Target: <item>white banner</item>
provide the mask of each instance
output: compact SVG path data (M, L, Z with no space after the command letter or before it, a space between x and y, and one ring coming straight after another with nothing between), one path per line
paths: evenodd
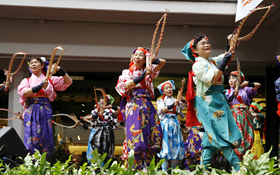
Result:
M237 5L236 15L235 22L236 22L240 20L250 13L250 11L251 11L260 4L263 0L238 0Z

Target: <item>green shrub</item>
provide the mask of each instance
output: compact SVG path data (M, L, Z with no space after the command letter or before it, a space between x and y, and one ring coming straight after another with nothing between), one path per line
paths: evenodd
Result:
M128 161L123 164L115 161L111 163L111 159L105 163L103 163L107 154L102 155L98 154L97 149L93 153L93 159L89 160L91 163L91 167L86 163L79 167L79 169L74 168L74 165L70 165L71 155L65 163L58 161L52 166L46 159L46 153L40 154L38 151L32 156L28 154L24 159L22 164L17 167L10 169L2 160L0 163L0 175L4 174L7 175L51 175L88 175L97 174L102 175L106 174L111 175L136 175L134 174L143 175L165 175L165 172L161 171L160 168L164 160L160 160L156 165L154 157L150 165L147 169L146 172L133 169L134 161L134 150L130 151ZM236 172L232 171L233 175L241 174L244 175L267 175L271 174L275 175L279 174L279 164L276 163L276 157L270 158L269 159L269 155L272 149L270 149L269 152L265 153L258 159L253 159L255 153L250 153L250 150L246 152L244 159L240 164L240 172ZM190 172L183 170L177 168L173 170L173 175L198 175L209 174L213 175L222 174L229 174L224 170L220 170L213 168L209 167L209 170L206 170L204 165L196 165L194 171Z

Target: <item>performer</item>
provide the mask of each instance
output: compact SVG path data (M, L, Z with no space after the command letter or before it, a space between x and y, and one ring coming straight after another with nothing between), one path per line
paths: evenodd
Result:
M187 43L187 45L183 48L181 52L188 60L193 61L192 71L189 74L188 90L186 98L188 102L188 109L186 121L186 125L192 126L197 125L201 122L205 130L205 134L202 141L203 150L202 153L202 165L210 164L214 154L216 152L222 151L224 155L230 163L238 172L239 168L239 160L233 149L239 145L241 141L240 133L232 115L224 94L223 95L224 89L222 84L223 80L223 73L226 67L234 53L230 52L212 58L208 58L211 52L211 45L204 33L199 33L194 39ZM196 123L187 123L192 120Z
M154 89L153 85L152 80L158 76L161 68L165 65L166 61L163 59L154 59L151 66L150 70L144 66L147 56L150 56L150 52L146 49L141 47L139 47L133 50L130 66L130 68L122 71L122 75L119 76L118 82L115 88L118 93L123 97L120 104L120 108L125 124L124 158L128 156L126 154L133 148L135 155L135 161L136 165L135 168L140 169L143 167L142 160L149 166L152 156L159 152L161 148L161 144L162 132L159 119L156 110L151 102L151 98L154 98ZM151 73L146 75L146 71ZM127 142L127 146L125 145Z
M261 85L261 84L257 82L253 82L245 81L245 76L240 70L240 79L239 81L241 85L240 86L237 91L236 87L237 75L237 71L233 71L229 76L229 84L231 88L226 90L226 93L227 99L229 103L232 114L236 122L241 134L241 143L238 148L235 149L235 151L240 160L241 161L242 161L246 151L252 148L252 147L254 140L254 134L253 117L248 110L253 98L256 96L257 90Z
M56 91L64 91L72 84L72 80L66 72L58 65L55 75L50 78L46 83L45 80L45 74L47 70L48 64L44 57L32 57L30 61L29 68L31 73L31 77L23 79L18 87L18 93L20 97L19 103L24 106L24 110L23 117L25 129L24 139L24 143L27 150L32 154L34 153L36 148L41 153L47 152L47 157L53 152L54 148L53 140L52 117L52 111L50 103L52 101L56 98ZM45 86L45 89L42 87Z
M160 158L165 160L162 166L162 171L166 172L171 165L172 169L176 168L184 157L184 144L182 132L179 120L178 119L177 114L183 117L185 117L181 109L186 108L187 102L183 98L180 102L172 96L175 89L175 85L173 80L169 80L164 82L157 86L158 89L161 94L164 94L163 97L157 100L157 108L160 121L161 125L163 138L162 143L162 147L161 151L156 155Z
M275 88L276 92L276 98L277 104L278 102L276 114L280 117L280 76L274 83ZM279 58L280 60L280 55Z
M105 164L109 159L113 158L115 146L115 138L113 129L117 129L120 123L117 121L116 116L117 116L119 111L119 107L117 106L112 106L114 99L112 96L107 94L106 96L107 104L109 104L102 114L101 114L98 106L98 103L95 109L91 111L90 123L91 125L90 127L80 122L79 123L84 129L92 131L91 132L89 138L88 144L87 155L87 160L93 159L92 158L92 154L95 149L97 149L99 154L104 155L102 154L107 153L107 155L104 161ZM100 106L104 106L104 100L102 96L100 99ZM83 122L83 119L79 120Z
M205 131L204 130L203 126L201 125L202 126L192 127L188 127L189 129L187 138L185 142L184 141L185 151L185 155L184 160L185 170L193 171L195 168L190 168L190 165L196 165L200 164L202 151L203 150L202 143L203 136Z
M264 108L257 103L256 102L252 102L250 106L249 110L254 118L253 120L254 128L254 142L252 147L253 151L255 154L254 158L257 159L264 153L264 145L266 140L265 139L265 132L266 128L265 123L265 118L263 114L261 114L261 110Z

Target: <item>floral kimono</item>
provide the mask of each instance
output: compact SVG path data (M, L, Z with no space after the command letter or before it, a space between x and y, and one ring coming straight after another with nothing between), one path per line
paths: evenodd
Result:
M176 165L175 161L184 159L184 144L182 132L180 124L177 115L178 114L183 117L184 117L184 115L181 109L185 108L180 101L180 105L179 105L173 108L166 112L167 113L162 112L162 108L167 107L167 105L170 105L175 102L175 98L173 97L170 98L164 95L163 99L158 99L157 102L157 106L159 117L161 122L161 126L163 134L162 147L161 151L157 154L159 158L168 160L173 161L171 164L176 166Z
M123 70L122 75L119 76L118 82L115 88L118 93L123 97L120 104L120 108L125 124L125 126L124 157L127 158L127 153L133 148L135 152L135 161L139 163L136 168L141 168L143 159L148 166L153 156L161 150L161 144L162 132L159 119L156 111L150 99L154 98L154 89L152 81L155 78L159 75L159 71L155 71L156 65L152 64L151 69L151 73L145 77L145 79L130 89L125 86L126 81L133 80L133 78L137 77L143 73L144 69L138 70L137 71L136 67L131 67L128 69Z
M232 149L238 146L241 142L241 138L240 133L231 112L224 93L223 82L223 76L217 82L211 82L212 78L213 78L216 67L224 57L224 54L222 54L217 57L206 59L202 57L196 57L196 62L192 65L192 70L194 74L193 80L196 86L195 85L196 92L194 100L194 108L196 112L197 119L201 122L205 130L205 133L202 142L203 149L202 154L202 164L209 164L213 158L213 154L216 152L222 151L224 155L230 163L237 171L239 168L239 160L235 153L234 155Z
M24 144L26 148L31 154L35 153L35 149L42 153L47 152L47 157L53 152L54 148L53 138L52 119L53 121L52 115L52 111L50 102L54 100L57 95L55 91L63 91L67 89L71 84L64 84L64 80L62 76L54 76L48 81L48 85L46 89L42 89L37 93L30 97L24 97L23 95L26 90L39 84L46 79L43 73L38 77L33 74L28 78L23 79L18 87L18 93L20 96L20 101L19 99L20 104L24 106L24 114L23 112L25 130L24 139Z

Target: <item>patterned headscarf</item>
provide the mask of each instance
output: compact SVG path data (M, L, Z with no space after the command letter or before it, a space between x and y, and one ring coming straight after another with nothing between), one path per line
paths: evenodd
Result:
M245 76L240 70L240 82L246 81L245 80ZM237 71L232 71L229 76L229 77L233 75L233 76L237 77Z
M262 106L255 102L252 102L250 106L251 107L259 112L262 112L260 111L264 108Z
M194 52L194 47L192 47L196 44L198 44L194 42L197 40L193 39L190 41L189 41L181 51L181 52L187 59L188 60L194 62L195 62L195 58L198 57L197 53ZM207 41L208 39L209 38L202 33L198 34L200 35L196 35L202 37L199 41L203 38L205 38Z
M166 84L170 84L172 87L174 91L175 89L175 84L173 80L168 80L164 82L157 86L158 89L162 96L164 87Z

